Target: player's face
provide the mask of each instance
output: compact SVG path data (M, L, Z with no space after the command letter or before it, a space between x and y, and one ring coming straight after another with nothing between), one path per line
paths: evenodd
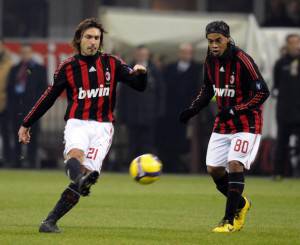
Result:
M89 28L83 32L82 38L80 44L80 46L81 54L85 56L91 56L96 54L99 49L100 45L100 30L97 28Z
M228 38L221 34L217 33L211 33L207 35L208 44L209 50L212 55L217 57L222 55L225 51L227 48L229 41L230 41L229 38Z

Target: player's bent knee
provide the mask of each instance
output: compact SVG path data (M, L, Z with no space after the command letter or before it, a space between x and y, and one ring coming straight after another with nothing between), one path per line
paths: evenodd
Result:
M226 170L225 169L224 167L219 167L207 166L207 171L213 178L222 176L224 175Z
M207 167L207 171L210 175L211 174L214 172L214 167L208 166Z
M75 158L82 163L84 160L84 152L82 150L78 149L71 149L67 154L67 160L71 158Z
M241 162L237 161L230 161L229 164L229 172L242 172L244 170L244 166Z

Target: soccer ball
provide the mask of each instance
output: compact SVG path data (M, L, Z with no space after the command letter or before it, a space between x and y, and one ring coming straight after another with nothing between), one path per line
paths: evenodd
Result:
M161 173L162 168L162 164L158 157L152 154L145 154L137 157L131 162L129 170L130 174L138 183L143 184L149 184L154 182L158 180Z

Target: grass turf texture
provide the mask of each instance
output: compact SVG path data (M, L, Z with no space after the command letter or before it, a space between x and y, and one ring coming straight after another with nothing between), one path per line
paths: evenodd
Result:
M210 231L223 216L225 199L215 190L214 185L208 176L165 175L157 182L148 186L138 185L127 174L118 174L102 173L99 182L93 187L91 198L82 198L79 204L58 223L63 232L59 234L44 234L38 233L38 227L40 222L47 214L55 203L68 182L62 171L45 172L33 171L18 171L0 170L0 245L33 244L127 244L131 245L138 244L227 244L300 244L300 180L288 179L281 182L274 182L266 178L246 178L246 194L251 198L253 206L249 213L244 229L240 232L229 234L215 234Z

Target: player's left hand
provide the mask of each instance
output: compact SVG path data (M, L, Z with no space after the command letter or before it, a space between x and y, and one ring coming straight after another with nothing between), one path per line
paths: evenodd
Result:
M24 144L28 144L30 141L31 136L30 135L30 128L27 128L23 126L21 126L18 132L19 142Z
M237 112L234 107L228 107L220 111L217 115L220 119L220 120L225 121L226 121L233 118L237 113Z
M145 74L147 71L146 67L142 66L143 65L136 64L130 72L130 74L136 75L141 74Z

